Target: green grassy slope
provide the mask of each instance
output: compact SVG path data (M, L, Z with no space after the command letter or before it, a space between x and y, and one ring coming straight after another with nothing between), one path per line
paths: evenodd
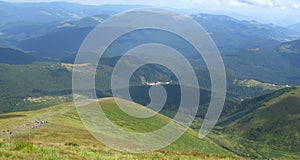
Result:
M220 136L214 137L215 140L236 153L243 156L248 156L254 158L283 158L300 159L300 87L293 87L291 88L287 88L262 97L257 98L249 102L245 102L241 109L236 113L228 116L228 119L220 123L222 127L217 132Z
M197 134L193 130L188 130L183 136L170 146L155 152L139 154L133 154L115 151L105 146L90 135L81 122L73 104L71 103L64 104L40 110L24 112L19 112L4 114L0 114L0 125L2 136L0 140L0 158L5 159L94 159L239 159L232 154L214 143L209 138L201 139L197 138ZM131 117L125 114L119 109L111 98L108 98L100 100L101 107L109 118L118 125L122 126L124 129L137 132L147 132L161 127L168 123L170 119L162 115L157 115L151 118L145 119L139 119ZM47 121L50 123L42 125L35 129L31 129L25 126L30 127L35 119ZM13 130L13 135L9 136L6 130ZM140 106L141 111L146 109Z

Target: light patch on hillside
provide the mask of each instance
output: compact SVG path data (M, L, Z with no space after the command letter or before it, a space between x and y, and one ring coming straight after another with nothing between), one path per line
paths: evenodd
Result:
M51 16L52 14L46 11L42 11L44 10L40 11L40 13L45 14L43 15Z
M92 19L100 23L101 23L105 20L103 18L99 17L92 17Z
M73 72L74 65L75 66L78 68L86 69L91 65L87 64L72 64L62 63L61 62L60 67L62 67L66 69L71 72Z
M279 51L282 53L291 54L298 53L298 50L294 49L292 45L291 44L287 44L282 46L279 48Z
M75 19L78 19L83 18L78 15L74 13L68 13L68 15Z
M72 64L62 63L61 62L60 67L67 69L69 72L73 72L73 68L76 67L76 71L79 72L87 73L90 72L94 71L95 68L96 67L90 64ZM98 69L112 70L112 68L108 66L104 65L98 65L97 68Z
M238 85L243 86L250 88L259 87L257 88L262 88L264 90L276 90L284 88L284 86L274 84L259 82L261 81L253 80L254 79L249 80L245 79L246 80L241 80L235 79L233 82L234 85Z
M61 66L62 67L66 68L68 71L72 72L74 64L70 64L62 63Z
M260 48L249 48L248 51L255 52L257 52L261 50Z
M66 69L71 72L73 72L73 68L76 67L76 69L80 69L78 70L84 72L90 70L91 68L92 67L88 64L71 64L61 63L60 66Z
M57 28L61 28L74 27L75 25L68 23L64 23L64 24L57 26Z
M69 95L66 95L62 96L51 96L35 97L28 97L23 100L25 102L36 103L40 103L50 101L55 101L64 102L70 98L70 96Z

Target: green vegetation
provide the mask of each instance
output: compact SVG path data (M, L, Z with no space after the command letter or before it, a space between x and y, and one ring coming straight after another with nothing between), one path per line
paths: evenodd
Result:
M239 155L254 158L262 158L260 159L270 158L299 159L300 157L299 151L300 145L300 122L300 88L291 87L273 93L268 95L264 96L242 103L239 107L239 111L234 114L229 115L226 119L220 122L220 127L215 130L216 134L210 136L219 144Z
M264 24L254 21L247 21L235 19L225 15L195 14L190 16L204 27L215 42L222 56L226 70L227 86L227 95L222 113L218 125L208 137L200 140L194 130L199 130L207 111L211 96L211 88L210 74L206 64L193 45L177 34L157 29L140 29L123 35L114 41L106 50L97 67L95 79L96 94L100 101L102 109L111 121L126 131L143 133L154 131L168 124L177 112L181 97L180 89L195 89L188 86L179 85L177 78L169 69L160 65L148 64L137 69L130 79L129 90L133 100L141 105L133 106L132 102L122 101L122 106L143 112L154 112L144 107L150 102L148 81L172 81L172 83L163 85L168 96L164 108L156 115L150 118L141 119L132 117L124 113L111 98L104 98L112 96L111 85L111 75L115 64L126 51L142 44L154 43L167 45L177 50L190 62L198 78L201 98L195 120L185 134L170 146L151 153L133 154L112 150L92 137L81 122L72 102L72 74L76 53L86 36L95 26L111 16L111 14L141 6L121 5L85 6L60 2L41 4L15 4L0 2L1 6L2 19L0 27L0 159L136 159L238 159L242 157L257 159L300 159L300 88L286 86L295 86L300 84L300 43L297 25L291 26L293 30L271 24ZM77 64L80 72L93 70L90 64ZM138 57L126 57L132 59L126 63L133 66ZM190 118L191 110L187 107L184 112L186 118ZM119 134L114 141L128 140ZM149 144L157 144L161 138L157 138ZM97 120L92 115L90 120ZM11 10L18 10L20 14ZM44 120L42 125L39 120ZM101 14L97 16L90 15Z
M28 65L14 65L0 64L0 105L1 103L0 113L4 113L16 111L23 111L43 108L70 101L72 100L72 90L71 86L73 64L57 63L35 63ZM135 94L134 100L139 103L145 105L149 102L148 92L149 87L142 84L146 81L167 81L171 80L175 83L173 86L165 88L169 91L171 99L167 105L167 108L173 108L180 103L174 101L181 95L176 89L177 88L176 83L177 80L171 72L162 66L146 65L135 72L130 81L131 91L134 96ZM240 84L234 84L233 82L236 77L228 75L228 94L224 113L228 113L232 111L234 105L242 99L246 99L269 93L278 88L264 88L257 86L249 88ZM96 91L98 98L101 98L111 96L110 85L111 75L114 63L117 61L118 57L114 57L112 58L104 58L103 64L98 66L95 79L96 83ZM200 66L195 66L201 88L203 97L205 97L201 103L201 107L205 107L209 100L208 96L210 87L209 76L208 71ZM84 70L88 70L89 66L86 64L79 65ZM206 109L202 109L199 115L201 117L206 113ZM170 113L164 112L165 116ZM196 60L193 64L198 64ZM32 99L39 100L37 101L32 101ZM168 112L173 112L169 110Z
M68 103L40 110L24 112L18 112L5 114L1 114L0 126L4 130L8 129L13 131L13 136L3 136L0 140L0 157L12 159L63 159L239 159L231 153L223 149L207 138L203 139L199 139L194 131L188 130L183 136L170 146L164 149L149 153L135 154L120 152L108 148L92 137L82 124L72 103ZM120 110L111 99L105 99L104 101L100 100L101 107L112 121L126 129L137 132L154 130L169 122L170 119L162 115L157 115L151 118L142 120L130 117ZM48 121L49 123L34 129L23 127L30 124L34 119L42 119Z
M71 97L72 89L71 85L72 79L72 69L73 65L69 64L55 63L35 63L37 64L25 65L14 65L0 64L0 105L1 103L0 113L4 113L8 112L19 111L31 110L43 108L70 101L72 100L72 95ZM111 72L109 67L99 67L99 77L111 77L106 74ZM105 93L105 91L110 89L106 85L108 81L102 78L100 82L98 86L97 84L98 89ZM101 96L105 96L104 94Z
M285 86L273 84L266 83L260 82L256 80L240 80L236 79L233 81L233 85L234 84L247 87L250 88L258 87L263 89L264 90L278 90L284 88L285 88Z

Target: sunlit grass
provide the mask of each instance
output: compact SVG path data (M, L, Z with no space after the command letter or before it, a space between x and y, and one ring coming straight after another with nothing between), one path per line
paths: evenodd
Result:
M109 160L114 159L196 159L238 159L231 153L223 149L208 139L201 139L197 138L197 134L191 130L186 133L172 145L160 150L154 152L148 153L135 154L116 151L107 147L94 138L85 128L81 122L73 104L69 103L45 109L35 111L4 114L1 116L6 118L1 119L0 124L1 128L6 129L16 129L23 124L30 122L37 118L43 118L43 120L47 120L49 123L36 129L25 130L8 138L0 140L0 159L47 159L51 160L72 159L105 159ZM158 126L165 125L169 121L167 117L160 115L153 117L153 119L143 120L133 119L132 117L124 116L121 110L110 101L102 104L102 107L107 115L118 124L122 124L123 127L133 131L136 127L132 127L138 124L139 128L135 130L141 132L158 129ZM153 126L148 129L146 126ZM150 125L147 125L148 121Z

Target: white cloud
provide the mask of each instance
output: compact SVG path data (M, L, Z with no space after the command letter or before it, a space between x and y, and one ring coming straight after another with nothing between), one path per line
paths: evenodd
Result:
M245 3L235 0L230 0L228 3L228 5L233 6L241 7L245 6L249 6L249 4Z
M295 4L292 6L296 9L300 9L300 4Z
M178 3L178 1L186 3L203 4L209 4L220 5L239 6L251 6L266 7L270 7L287 8L299 8L299 1L297 0L257 0L177 0ZM176 3L176 0L174 0L174 3Z
M272 0L244 0L245 3L248 3L253 5L264 6L273 7L274 5L274 1Z
M286 8L288 7L284 6L279 7L283 10L288 9Z
M206 0L179 0L182 2L187 2L200 3L200 4L204 2Z
M237 1L244 3L249 3L247 4L255 6L270 7L277 7L283 9L292 8L296 5L299 4L299 0L234 0Z

